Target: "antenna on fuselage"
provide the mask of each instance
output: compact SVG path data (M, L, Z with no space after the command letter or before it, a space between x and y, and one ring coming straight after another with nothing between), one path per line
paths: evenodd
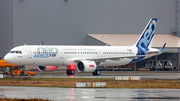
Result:
M43 41L42 43L39 45L43 45Z
M26 45L26 44L27 43L23 44Z

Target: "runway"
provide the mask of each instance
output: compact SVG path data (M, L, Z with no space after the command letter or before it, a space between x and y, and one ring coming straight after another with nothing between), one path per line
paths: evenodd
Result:
M122 100L129 101L175 101L180 101L180 96L179 98L180 93L180 89L122 89L102 88L65 88L45 87L28 87L4 86L0 86L0 98L23 98L27 99L32 98L47 99L55 101L63 100L64 101L75 101L80 100L85 101L83 100L92 101L107 101L111 100L116 101ZM141 79L148 79L146 78L153 79L180 79L180 73L176 72L172 73L151 73L135 72L137 73L129 72L109 72L111 73L104 72L99 76L94 76L90 73L81 73L83 74L78 73L73 76L69 76L63 72L53 72L49 73L39 73L35 76L34 77L46 78L44 77L52 78L115 78L115 76L141 76Z
M99 88L85 88L87 89L81 88L62 88L42 87L22 87L4 86L0 86L0 97L3 98L26 98L24 99L32 98L47 99L55 101L63 100L64 101L75 101L79 100L83 101L87 100L88 101L111 101L109 100L118 101L122 100L135 101L173 101L179 101L180 99L180 89L115 89L107 88L109 89Z
M64 71L63 73L61 72L60 71L58 75L58 72L55 73L51 72L53 73L43 74L36 74L38 75L34 77L40 77L45 78L43 77L54 78L115 78L117 76L141 76L141 79L170 79L179 80L180 78L180 73L178 72L173 72L169 73L165 72L160 72L156 73L152 72L153 73L149 72L150 73L144 72L146 73L140 72L121 72L123 73L119 72L102 72L102 74L98 76L93 76L92 73L84 73L86 74L82 73L84 74L79 73L72 76L67 75Z

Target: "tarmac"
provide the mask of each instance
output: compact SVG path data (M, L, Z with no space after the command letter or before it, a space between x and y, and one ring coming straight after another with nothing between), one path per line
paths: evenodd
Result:
M36 77L40 77L45 78L43 77L50 78L115 78L117 76L140 76L142 80L143 79L164 79L171 80L169 79L176 80L180 80L180 73L178 72L156 72L158 73L154 72L132 72L134 71L128 72L120 72L113 71L111 72L102 72L102 74L98 76L93 76L92 73L79 73L72 76L67 75L65 72L61 72L43 73L44 74L38 73Z
M0 86L0 98L21 98L28 99L32 98L47 99L55 101L123 101L121 100L126 101L180 101L180 89L121 89L101 88L63 88L43 87L26 87L4 86Z
M180 72L176 71L156 71L158 72L152 71L145 72L141 71L137 72L131 71L102 71L101 75L97 76L93 76L92 73L80 73L78 72L73 75L67 75L65 71L56 71L52 72L38 72L37 75L33 76L28 76L29 77L40 78L115 78L117 76L140 76L142 80L143 79L156 79L173 80L180 80ZM10 75L6 75L3 77L11 77ZM21 76L13 76L14 78L18 77L22 77ZM2 72L0 72L1 76L2 74ZM22 76L25 77L28 77L27 76Z
M127 101L180 101L180 89L122 89L102 88L65 88L45 87L31 87L11 86L0 86L0 98L13 98L11 99L18 98L30 99L36 98L43 99L47 99L55 101L78 101L76 100L85 101L83 100L92 101L111 101L109 100L116 101L122 101L120 100ZM76 73L75 75L71 76L67 75L64 71L57 71L55 72L47 72L39 73L35 76L31 76L34 77L46 78L44 77L52 78L114 78L117 76L141 76L141 79L169 79L180 80L180 73L178 72L132 72L134 71L126 72L115 72L117 71L109 72L102 72L102 74L98 76L93 76L92 73Z
M0 86L0 98L13 98L11 99L18 98L22 98L27 99L32 98L47 99L55 101L60 101L58 100L67 101L75 101L79 100L84 101L84 100L91 101L111 101L109 100L118 101L122 100L125 101L180 101L180 89L122 89L102 88L65 88L45 87L31 87L11 86ZM178 72L132 72L134 71L128 72L115 72L117 71L111 72L104 72L99 76L93 76L92 73L76 73L75 75L71 76L67 75L64 71L58 71L54 72L47 72L39 73L35 76L32 77L45 78L45 77L52 78L114 78L117 76L141 76L141 79L175 79L180 80L180 73Z

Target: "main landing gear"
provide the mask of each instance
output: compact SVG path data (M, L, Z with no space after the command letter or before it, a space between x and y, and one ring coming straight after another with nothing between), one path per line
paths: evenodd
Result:
M69 75L74 75L75 74L75 70L73 69L67 69L66 74ZM101 71L99 70L95 70L92 74L95 76L97 76L101 74Z
M102 74L101 73L101 71L100 70L96 70L92 73L94 76Z
M75 74L75 70L71 69L67 69L66 74L69 75L74 75Z

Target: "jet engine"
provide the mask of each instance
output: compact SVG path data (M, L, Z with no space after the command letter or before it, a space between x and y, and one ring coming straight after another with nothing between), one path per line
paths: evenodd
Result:
M94 61L82 60L83 61L79 61L77 64L77 70L80 72L94 72L95 71L97 67L95 62Z
M57 66L38 66L38 70L41 72L48 71L55 71L57 68Z

